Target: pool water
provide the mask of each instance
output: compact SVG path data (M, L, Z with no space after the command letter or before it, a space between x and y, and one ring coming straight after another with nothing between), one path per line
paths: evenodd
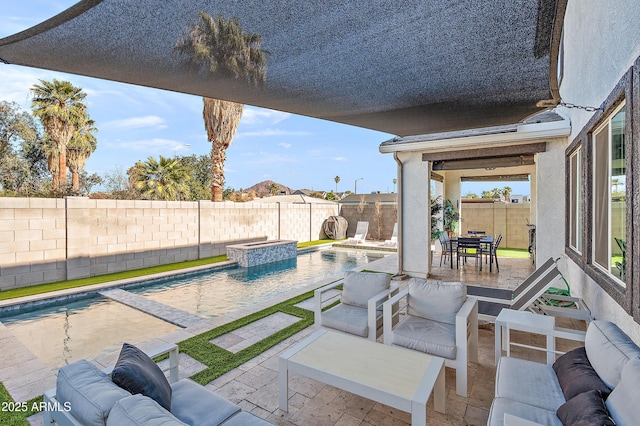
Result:
M50 368L57 368L83 358L94 358L105 352L119 350L123 342L135 344L166 335L181 328L119 303L100 297L69 303L64 306L52 307L1 319L2 323L35 355Z
M203 273L178 279L174 278L160 280L149 286L131 291L167 305L204 317L216 317L299 287L306 286L317 282L319 286L331 280L341 278L344 272L381 257L382 256L360 251L347 251L325 250L299 254L296 258L247 268L235 267L213 273Z
M342 276L345 271L382 257L382 255L356 251L322 250L298 254L296 259L268 264L250 268L231 267L205 272L184 274L136 285L127 290L179 309L205 317L215 317L293 289L315 284L319 286ZM177 331L179 327L112 300L102 297L94 297L78 301L63 303L37 310L0 318L0 322L9 330L46 365L54 369L83 358L94 358L103 353L117 351L124 342L136 344Z

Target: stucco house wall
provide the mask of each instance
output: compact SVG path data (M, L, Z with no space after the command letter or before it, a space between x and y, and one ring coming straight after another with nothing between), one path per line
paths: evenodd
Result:
M560 92L564 100L573 104L599 107L620 79L640 55L640 26L637 19L640 14L640 3L635 0L621 0L613 2L604 2L597 0L569 0L564 25L564 69ZM640 327L626 311L605 291L569 258L564 257L564 267L573 291L582 297L590 308L595 318L610 320L616 323L636 340L640 342ZM572 131L568 139L569 143L581 132L594 113L580 109L558 108L572 121Z

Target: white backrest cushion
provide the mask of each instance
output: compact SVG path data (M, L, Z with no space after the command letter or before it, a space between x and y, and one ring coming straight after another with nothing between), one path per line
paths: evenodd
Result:
M381 292L390 288L391 276L385 273L375 273L351 271L346 271L344 278L342 296L342 303L362 307L367 307L368 300Z
M588 327L585 339L585 348L589 361L596 372L605 384L611 388L615 388L620 381L622 371L629 359L634 358L640 358L640 348L617 326L609 321L597 320L590 323Z
M606 400L606 406L611 416L617 425L634 425L638 424L640 417L640 392L638 392L638 385L640 382L640 360L636 359L631 359L626 364L622 371L621 380Z
M455 324L455 318L466 299L466 284L459 282L445 282L421 279L419 278L412 278L409 283L408 310L408 314L432 320L449 324Z

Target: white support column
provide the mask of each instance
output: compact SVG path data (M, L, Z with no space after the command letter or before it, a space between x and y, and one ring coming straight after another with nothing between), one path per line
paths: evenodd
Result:
M402 246L402 261L401 270L411 276L426 278L429 270L430 246L430 221L429 216L430 208L429 191L430 177L428 163L423 161L420 152L403 152L398 154L398 158L402 163L402 175L400 179L402 183L402 189L399 193L401 206L400 213L402 217L402 238L400 239Z

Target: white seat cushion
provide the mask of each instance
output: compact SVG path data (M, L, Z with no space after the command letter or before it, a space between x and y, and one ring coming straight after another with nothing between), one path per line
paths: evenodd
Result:
M494 398L490 411L488 426L504 426L504 414L507 413L542 425L553 426L563 426L561 422L554 411L548 410L538 407L536 407L506 398Z
M495 396L507 398L555 412L560 406L566 402L555 373L552 367L548 365L526 360L508 357L502 357L499 362L496 374L496 385Z
M141 394L137 394L122 399L115 403L109 415L106 426L187 426L187 424L180 421L168 411L163 408L154 400Z
M369 332L368 323L367 312L366 308L343 304L340 304L322 313L321 322L322 326L338 330L363 337L367 337ZM382 320L380 317L380 324Z
M393 344L437 356L450 359L455 359L457 354L455 335L455 325L434 321L411 315L409 315L393 329Z
M241 411L240 407L205 388L189 379L183 379L171 384L172 390L171 413L181 421L187 424L192 425L212 426L224 423L227 419Z

